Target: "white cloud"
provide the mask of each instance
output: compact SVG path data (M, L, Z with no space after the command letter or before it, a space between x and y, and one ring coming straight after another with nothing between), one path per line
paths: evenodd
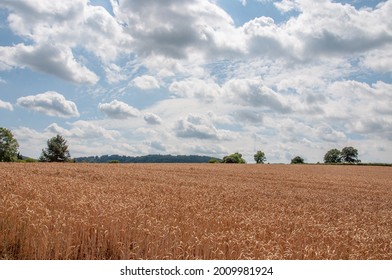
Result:
M158 116L152 113L148 113L144 114L144 120L149 124L154 125L158 125L162 123L162 119Z
M130 0L128 1L114 2L114 12L117 18L129 26L126 30L134 39L134 46L137 53L144 57L160 55L170 58L187 60L196 54L200 56L208 56L212 53L220 55L216 50L227 53L239 51L237 47L241 42L240 40L230 40L231 34L235 32L232 18L222 9L217 5L209 1L201 0L182 1L174 0L167 0L163 6L161 2L151 1Z
M274 4L278 10L279 10L284 13L286 13L296 8L297 6L296 1L288 0L283 0L279 2L274 2Z
M71 101L66 100L64 96L59 93L53 91L50 91L39 94L17 98L17 104L24 107L50 116L54 116L63 118L78 117L80 116L75 103Z
M6 110L13 111L13 107L11 103L3 101L0 98L0 109L4 109Z
M113 102L107 103L99 103L98 108L110 118L115 119L124 119L137 117L139 115L139 111L135 108L123 102L116 100L111 101Z
M392 31L390 16L392 12L392 1L385 1L373 8L358 9L351 5L332 1L290 0L274 1L275 6L283 13L290 13L283 16L253 18L241 26L235 26L232 18L219 5L220 1L194 0L187 1L173 0L138 0L110 1L114 8L110 13L95 2L84 0L66 1L2 0L0 6L6 9L8 28L18 37L19 44L5 43L0 48L0 71L11 71L15 68L28 68L34 71L50 74L77 85L77 92L100 92L108 100L122 96L127 100L135 100L134 107L144 107L141 111L127 104L116 100L98 104L99 111L108 116L102 120L52 124L42 133L46 136L57 131L68 137L78 153L145 153L163 150L168 153L199 153L215 155L234 152L239 148L251 162L254 150L262 146L271 162L286 161L290 156L299 154L311 161L321 161L326 150L334 146L343 147L347 142L358 146L371 158L371 149L376 149L382 160L390 159L392 91L390 82ZM88 95L80 99L79 109L90 113L89 105L83 104ZM381 80L372 84L355 81L357 76L362 80ZM58 113L65 117L78 115L76 105L74 113ZM143 95L144 90L154 90L158 95ZM7 74L7 89L15 82ZM3 101L2 108L12 108L12 104ZM49 110L40 108L41 112L56 114ZM6 100L14 100L9 95L5 95ZM139 96L134 98L136 86ZM251 2L238 0L245 5ZM273 1L259 0L264 3Z
M263 118L261 113L256 111L253 111L249 109L242 109L244 110L239 110L234 112L233 115L235 119L241 123L248 125L261 125L263 121Z
M63 79L77 83L85 83L94 84L99 80L98 76L75 59L74 52L80 49L84 49L93 54L104 64L109 71L111 63L117 59L119 55L131 51L132 40L131 36L123 31L121 24L101 6L93 6L86 0L64 1L56 2L45 0L37 2L29 0L15 1L4 0L0 6L9 10L8 22L11 29L14 33L31 42L31 45L19 45L12 47L1 47L0 52L1 56L0 63L0 69L7 67L28 67L35 70L55 75ZM113 75L109 72L108 81L113 81Z
M106 78L110 84L116 83L127 79L127 76L123 73L123 69L117 65L113 63L109 64L105 67Z
M136 77L132 82L133 85L143 90L154 89L160 88L159 83L155 77L147 75L143 75L143 76Z
M207 118L200 115L193 114L189 114L185 117L181 118L176 122L174 130L177 136L183 138L211 139L227 140L230 139L230 132L223 130L218 130Z
M392 44L388 44L385 48L377 49L373 50L368 53L366 53L362 59L362 64L366 67L378 72L385 73L391 73L392 71L392 53L391 48L392 50Z
M276 92L264 85L261 79L234 79L229 81L223 86L223 90L225 94L232 103L241 105L245 106L258 107L262 107L269 108L275 111L282 113L288 113L292 111L292 110Z
M49 125L46 129L47 132L64 135L66 137L81 139L92 139L103 138L107 140L116 140L120 135L119 131L113 130L109 130L92 122L80 120L69 124L71 127L71 129L66 129L62 127L55 123Z
M346 140L346 136L343 132L339 131L337 131L333 129L327 125L321 125L321 126L317 128L317 135L319 138L320 139L329 142L336 142L338 143L343 141Z
M212 102L217 98L218 98L221 92L221 88L213 82L203 80L194 78L185 80L173 82L169 87L170 91L181 97L196 98L202 101L207 103Z
M6 65L10 67L28 67L32 69L56 76L62 79L77 83L81 83L94 84L98 82L99 78L96 74L79 63L75 59L70 48L63 45L53 45L49 44L29 46L20 44L10 47L0 47L0 60Z

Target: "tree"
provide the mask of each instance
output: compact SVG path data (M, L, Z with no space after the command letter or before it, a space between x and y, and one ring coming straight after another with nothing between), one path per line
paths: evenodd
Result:
M19 145L17 141L14 137L11 131L5 128L0 127L0 162L9 162L16 161L18 157L18 149Z
M40 161L49 162L67 162L71 161L70 157L70 153L68 149L67 141L62 137L62 136L58 135L47 141L47 148L42 150L42 155L41 153Z
M303 164L305 163L303 158L299 156L294 157L291 161L291 164Z
M266 157L264 152L260 151L257 151L255 155L254 156L254 160L255 160L257 164L264 164L265 160L266 162Z
M344 162L351 163L357 163L361 161L358 158L358 150L350 146L351 147L346 147L342 149L341 156L341 157Z
M325 154L324 158L324 162L327 163L340 163L341 161L341 152L337 149L331 149Z
M222 161L224 163L237 163L244 164L247 162L242 158L242 154L241 154L237 152L235 153L224 157Z

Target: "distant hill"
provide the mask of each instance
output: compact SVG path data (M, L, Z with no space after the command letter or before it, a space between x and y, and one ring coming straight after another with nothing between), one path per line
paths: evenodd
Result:
M208 161L214 157L194 155L175 155L177 156L169 155L151 155L131 157L132 156L108 155L104 155L102 156L97 156L81 157L75 158L75 161L79 163L81 162L92 163L106 163L110 162L117 161L121 163L208 163Z

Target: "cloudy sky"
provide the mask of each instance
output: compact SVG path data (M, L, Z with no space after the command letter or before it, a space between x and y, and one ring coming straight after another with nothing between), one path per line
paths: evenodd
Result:
M22 155L38 157L49 139L59 133L67 139L72 157L109 154L131 155L162 154L196 154L222 157L228 153L241 152L248 162L253 162L253 154L258 150L265 151L268 162L287 162L299 154L308 162L321 162L328 149L352 146L358 149L360 160L375 162L392 162L392 1L268 0L99 0L0 0L0 126L11 129L18 141Z

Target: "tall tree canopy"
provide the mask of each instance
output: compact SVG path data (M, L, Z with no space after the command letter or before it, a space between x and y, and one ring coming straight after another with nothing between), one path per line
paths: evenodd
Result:
M351 147L346 147L342 149L341 154L342 159L344 162L351 163L357 163L361 161L358 158L358 150L350 146Z
M337 149L331 149L325 154L324 158L324 162L327 163L340 163L341 161L341 152Z
M19 145L17 141L14 137L11 131L6 128L0 127L0 161L3 162L9 162L16 161L18 157L18 151Z
M65 162L70 161L70 153L68 149L67 141L60 135L57 135L47 141L47 148L43 149L41 154L40 161L49 162Z
M266 162L266 157L264 152L260 151L257 151L255 155L254 154L254 159L257 164L264 164L265 160Z

